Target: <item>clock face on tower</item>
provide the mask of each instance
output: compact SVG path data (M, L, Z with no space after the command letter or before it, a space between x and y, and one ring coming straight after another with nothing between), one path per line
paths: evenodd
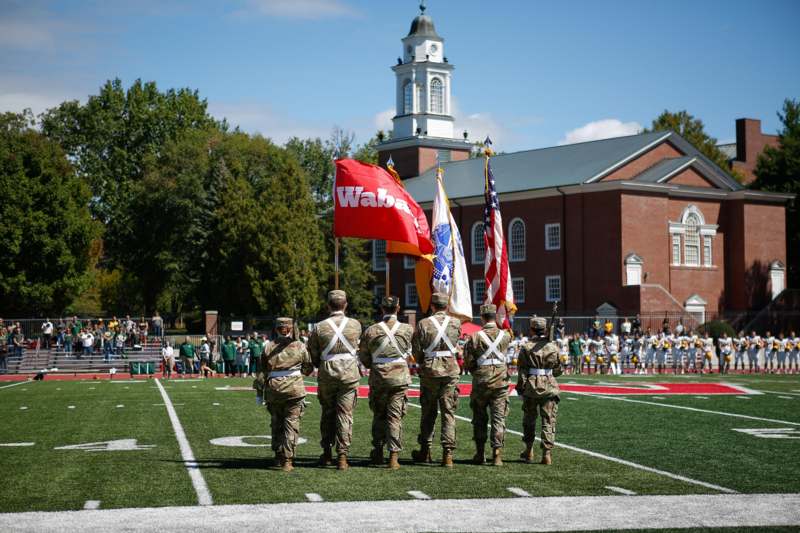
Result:
M436 54L438 50L438 48L437 44L433 43L435 44L431 44L429 50L431 55L432 54Z

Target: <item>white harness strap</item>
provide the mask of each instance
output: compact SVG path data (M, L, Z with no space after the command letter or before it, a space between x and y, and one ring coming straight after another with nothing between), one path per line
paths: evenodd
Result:
M528 375L531 376L541 376L552 375L552 369L548 369L530 368L528 371Z
M446 316L441 325L435 317L436 316L431 316L431 321L434 325L437 331L436 336L432 342L424 351L426 358L443 357L451 356L456 353L456 350L449 338L446 335L446 330L451 318L450 316ZM449 351L437 351L435 350L442 341L444 341Z
M269 372L268 378L272 379L272 378L300 376L301 372L299 368L295 367L289 369L283 370L277 370Z
M379 346L372 355L374 363L384 363L405 362L405 359L408 355L408 353L403 351L399 346L396 340L395 335L400 325L399 321L395 322L394 326L390 329L382 320L379 325L386 335ZM390 343L398 355L395 357L375 357L379 354L383 354Z
M321 358L326 361L355 357L356 350L342 334L349 320L347 317L343 317L338 327L331 317L324 321L333 329L333 336L330 341L321 354ZM349 353L335 354L329 354L338 341L341 343Z
M478 335L487 346L482 355L477 359L476 363L480 366L485 366L499 364L505 364L505 357L501 354L497 348L504 338L505 336L505 331L500 330L498 335L493 342L484 331L479 331Z

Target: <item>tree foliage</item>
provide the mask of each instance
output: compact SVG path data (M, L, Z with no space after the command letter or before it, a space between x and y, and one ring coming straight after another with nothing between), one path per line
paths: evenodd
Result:
M35 129L31 112L21 114L7 113L0 115L0 190L4 191L0 209L2 227L0 234L0 313L18 315L27 313L54 314L64 309L87 285L92 243L99 233L98 225L92 220L88 207L90 190L76 174L60 147Z
M754 189L795 194L800 196L800 100L785 99L782 111L777 113L783 127L778 136L779 140L778 148L767 146L759 157L754 172L757 178L749 186ZM800 282L800 214L797 197L789 205L786 212L787 222L787 254L789 258L788 270L789 286L797 287Z

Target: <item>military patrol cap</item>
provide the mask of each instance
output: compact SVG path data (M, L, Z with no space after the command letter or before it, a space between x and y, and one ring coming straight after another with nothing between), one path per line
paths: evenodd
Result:
M390 295L382 297L380 304L382 308L387 309L393 309L398 306L399 302L399 298L396 296Z
M446 307L449 302L449 295L439 292L434 292L431 297L431 304L432 304L438 307Z
M332 290L328 292L327 299L327 304L337 304L341 305L347 302L346 292L342 290Z
M292 327L293 325L293 319L288 317L280 317L276 319L276 326L277 328L284 327Z
M481 316L488 315L496 315L497 308L496 305L492 304L485 304L480 306L480 312Z
M531 319L531 330L544 331L546 328L547 323L545 318L536 317Z

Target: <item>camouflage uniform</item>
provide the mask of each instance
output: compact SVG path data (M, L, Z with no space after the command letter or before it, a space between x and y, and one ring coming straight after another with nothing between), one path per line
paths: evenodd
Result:
M402 419L406 412L407 404L406 392L411 381L406 358L410 355L413 329L410 325L399 322L396 315L386 315L382 321L367 328L362 337L359 350L359 358L364 366L371 369L369 380L370 389L369 394L370 407L373 412L372 433L372 444L375 449L382 449L385 444L390 452L398 452L402 450ZM391 305L387 303L386 308L393 308L397 304Z
M537 415L541 416L542 420L541 446L543 450L550 450L554 447L555 439L556 422L560 392L556 377L562 375L562 370L557 345L543 336L535 337L522 348L519 358L519 366L518 381L516 387L518 394L523 397L523 440L530 449L535 439L535 428Z
M352 436L353 413L356 405L358 383L361 376L356 355L362 327L357 320L346 317L342 311L331 312L330 318L316 324L308 342L308 349L314 366L318 368L318 398L322 408L320 425L321 445L324 450L328 450L335 445L338 455L348 455ZM329 292L328 301L347 301L344 291L337 290Z
M498 327L495 321L485 323L481 331L470 336L464 350L465 368L473 375L472 390L470 397L470 405L473 415L473 439L481 456L487 437L487 426L491 420L491 446L494 450L503 448L505 429L505 422L508 411L508 373L505 354L511 339L509 335ZM487 407L491 417L487 416Z
M291 461L294 456L300 429L300 422L304 409L305 388L302 375L310 375L313 371L313 365L304 344L289 337L278 337L275 341L268 343L260 358L259 371L254 382L254 387L259 395L265 399L267 408L271 416L271 445L276 457L285 467L288 459L288 470L291 470ZM289 318L279 318L277 322L279 326L284 325L290 326L293 320Z
M448 316L444 311L440 311L418 322L412 341L413 354L420 368L421 403L422 413L418 442L425 450L429 450L432 442L438 407L442 414L441 431L441 444L444 452L452 452L456 446L456 437L455 414L458 404L458 384L460 372L455 355L455 347L462 331L459 319ZM444 324L444 334L439 336L439 330ZM435 304L438 293L434 293L432 300ZM444 297L444 305L447 305L447 295L438 295ZM434 343L438 337L439 341Z

